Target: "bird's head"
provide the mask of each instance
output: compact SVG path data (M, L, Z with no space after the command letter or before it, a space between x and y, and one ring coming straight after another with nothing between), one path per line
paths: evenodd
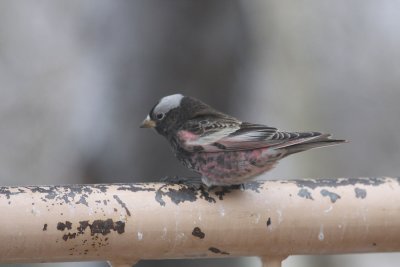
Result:
M184 124L189 120L207 116L217 116L222 114L201 101L192 97L184 96L181 94L173 94L162 98L150 111L146 118L142 123L140 127L143 128L153 128L160 134L167 137L173 134Z

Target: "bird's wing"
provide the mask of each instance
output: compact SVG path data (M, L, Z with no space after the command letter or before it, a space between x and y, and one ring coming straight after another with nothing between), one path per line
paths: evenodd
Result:
M214 152L221 151L221 147L222 146L218 147L218 142L225 138L236 131L240 129L240 122L234 119L222 119L217 117L207 116L203 116L188 121L178 130L177 134L177 138L180 145L186 150L191 152L196 151L203 151Z
M205 119L188 121L177 133L178 139L181 146L186 150L191 152L198 151L212 152L245 150L269 147L275 147L279 148L303 142L320 135L320 133L314 132L299 133L297 132L279 132L276 128L263 125L236 121L232 120L223 120L216 118L209 118Z

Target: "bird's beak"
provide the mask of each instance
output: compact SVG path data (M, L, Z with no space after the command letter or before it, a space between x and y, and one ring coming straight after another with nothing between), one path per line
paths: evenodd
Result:
M145 120L144 120L140 126L140 128L154 128L156 125L155 121L151 120L149 116L150 115L148 115Z

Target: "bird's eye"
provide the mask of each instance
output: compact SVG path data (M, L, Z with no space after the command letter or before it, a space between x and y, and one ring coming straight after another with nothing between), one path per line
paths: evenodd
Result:
M162 120L165 116L165 114L163 113L160 113L156 114L156 119L158 120Z

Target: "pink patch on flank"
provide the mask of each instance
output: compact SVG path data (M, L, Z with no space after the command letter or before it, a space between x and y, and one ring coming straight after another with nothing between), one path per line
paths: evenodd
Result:
M254 149L256 150L252 150L250 154L250 158L254 158L256 159L260 157L261 155L262 149Z
M178 132L179 139L185 141L185 142L188 141L193 141L198 139L198 135L192 133L188 131L182 130Z

